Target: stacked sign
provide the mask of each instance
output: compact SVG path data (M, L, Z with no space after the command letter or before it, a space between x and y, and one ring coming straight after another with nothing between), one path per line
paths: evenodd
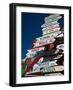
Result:
M58 20L62 18L62 16L58 15L50 15L47 17L45 17L44 21L45 23L41 26L42 28L42 36L37 38L36 39L34 43L31 45L33 45L32 49L29 49L27 54L26 55L26 56L22 63L22 76L30 76L45 75L50 75L48 76L57 75L63 75L64 73L64 32L63 28L60 27Z

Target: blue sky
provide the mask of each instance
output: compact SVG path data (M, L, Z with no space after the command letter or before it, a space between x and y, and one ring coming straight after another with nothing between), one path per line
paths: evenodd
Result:
M25 58L26 55L24 54L26 54L28 49L32 48L32 43L35 39L36 38L42 36L42 32L41 28L42 30L41 25L44 24L44 18L50 15L50 14L36 13L28 13L22 12L21 25L22 23L21 29L22 31L21 40L22 38L21 43L21 57L22 59ZM59 20L60 26L61 27L65 26L64 25L64 17L62 14L62 18Z

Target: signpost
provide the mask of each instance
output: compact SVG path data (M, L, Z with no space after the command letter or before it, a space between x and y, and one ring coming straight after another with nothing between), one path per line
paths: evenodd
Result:
M28 50L28 53L26 54L26 58L30 57L31 59L31 63L27 69L25 71L26 75L30 75L29 76L34 74L35 76L36 74L39 75L37 74L45 75L43 74L48 72L50 75L50 73L54 73L56 72L60 74L61 73L59 72L64 70L64 66L63 65L59 65L55 62L59 61L57 60L62 57L62 53L61 55L57 55L53 56L49 57L49 55L48 55L44 56L46 57L45 59L43 55L46 55L42 53L44 53L49 52L48 54L51 52L49 51L53 51L52 54L53 54L57 54L59 52L59 48L60 49L64 50L64 48L63 44L57 45L56 50L56 52L54 53L54 52L51 47L51 50L47 49L46 50L48 51L44 51L45 49L45 45L47 46L55 42L57 40L55 39L59 34L59 38L62 33L62 31L60 31L60 28L58 20L62 18L62 16L58 15L51 15L47 17L46 16L44 20L45 22L42 26L41 24L42 30L42 36L37 38L36 39L36 40L33 44L33 48ZM51 60L51 57L52 57L53 60ZM43 61L44 59L44 63Z

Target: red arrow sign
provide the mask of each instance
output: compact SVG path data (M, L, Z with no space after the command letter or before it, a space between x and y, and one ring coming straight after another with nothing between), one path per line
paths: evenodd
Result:
M26 73L30 71L30 70L34 65L35 64L39 61L41 57L39 56L35 58L33 62L31 62L31 63L27 68L25 72Z

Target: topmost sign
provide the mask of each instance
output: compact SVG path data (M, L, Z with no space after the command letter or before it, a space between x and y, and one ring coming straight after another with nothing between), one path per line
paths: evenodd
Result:
M57 21L63 17L59 15L52 15L54 16L51 15L45 18L45 23L50 23L56 21Z
M51 15L47 17L45 17L45 20L50 19L58 18L59 17L63 17L61 16L57 14L58 15Z
M58 24L59 24L58 21L58 20L62 18L62 16L58 15L51 15L47 17L45 17L45 24L41 25L42 29L43 28L47 26Z

